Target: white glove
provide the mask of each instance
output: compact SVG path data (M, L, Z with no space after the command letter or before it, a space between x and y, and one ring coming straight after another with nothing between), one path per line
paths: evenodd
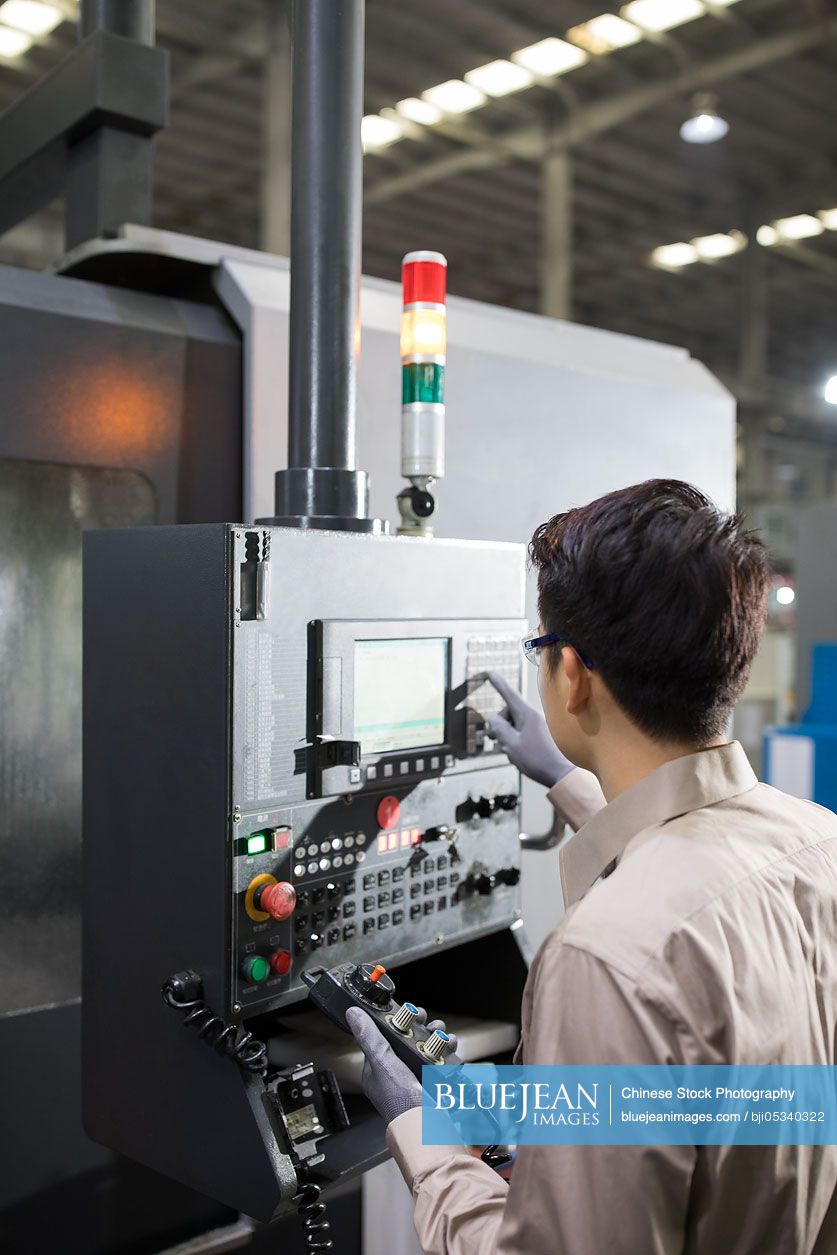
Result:
M486 676L506 702L506 708L502 713L489 717L488 724L491 735L497 739L513 764L525 775L549 789L573 770L574 766L561 752L553 740L542 713L528 705L520 694L495 672L489 671Z

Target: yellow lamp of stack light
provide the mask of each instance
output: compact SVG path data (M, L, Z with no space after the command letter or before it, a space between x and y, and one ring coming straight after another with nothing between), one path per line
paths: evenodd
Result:
M432 305L424 307L420 305L414 305L402 312L400 348L402 361L407 360L444 358L446 353L446 314L444 306Z

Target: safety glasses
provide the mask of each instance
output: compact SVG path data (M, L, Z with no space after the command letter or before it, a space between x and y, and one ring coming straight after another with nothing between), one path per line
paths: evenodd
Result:
M569 645L574 649L587 669L592 669L593 664L582 652L565 637L558 633L539 634L538 629L533 629L520 641L524 656L533 666L539 667L541 658L541 652L545 647L556 644Z

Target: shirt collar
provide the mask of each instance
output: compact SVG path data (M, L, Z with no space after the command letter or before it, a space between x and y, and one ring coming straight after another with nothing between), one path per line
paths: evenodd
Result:
M569 907L584 895L611 863L622 855L629 843L639 832L695 810L729 799L754 787L758 782L740 743L731 742L668 761L620 794L579 829L562 847L559 858L565 905Z

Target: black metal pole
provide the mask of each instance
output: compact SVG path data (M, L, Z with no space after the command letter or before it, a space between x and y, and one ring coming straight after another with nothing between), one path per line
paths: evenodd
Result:
M81 0L79 34L82 39L97 31L105 31L151 46L155 41L155 0Z
M368 520L367 474L356 469L356 380L359 349L359 295L361 256L362 185L361 121L363 106L364 37L364 0L293 0L291 14L293 82L291 200L291 264L288 470L276 473L276 521L299 526L339 527L370 531L384 530L379 520Z

